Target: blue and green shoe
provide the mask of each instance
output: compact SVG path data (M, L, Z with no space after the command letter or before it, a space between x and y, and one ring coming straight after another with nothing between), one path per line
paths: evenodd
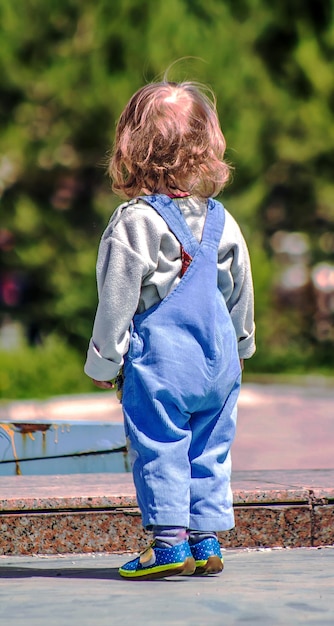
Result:
M189 545L187 541L169 548L160 548L155 546L154 540L151 545L136 558L128 562L119 568L119 574L123 577L130 579L145 580L152 580L177 575L191 575L195 572L196 566Z
M190 546L191 552L196 564L196 568L195 575L207 575L220 573L223 569L223 558L218 540L213 538L208 538Z

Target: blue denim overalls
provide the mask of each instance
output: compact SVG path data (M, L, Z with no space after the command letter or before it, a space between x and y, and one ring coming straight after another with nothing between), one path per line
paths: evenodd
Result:
M231 467L230 449L235 433L238 394L240 389L240 368L235 331L223 297L217 286L217 266L218 248L224 226L225 216L224 206L209 198L206 220L200 245L196 240L176 204L166 195L154 195L141 198L162 216L185 250L194 259L177 286L159 303L143 313L134 316L128 353L125 357L124 370L125 377L122 403L138 501L145 527L156 525L181 526L197 530L226 530L234 527L234 520L230 482Z

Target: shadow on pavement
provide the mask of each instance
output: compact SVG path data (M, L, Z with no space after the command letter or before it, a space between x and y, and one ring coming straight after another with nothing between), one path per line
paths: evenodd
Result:
M18 567L12 567L2 566L0 569L0 578L13 579L19 579L36 577L45 578L54 578L58 577L74 579L75 578L81 579L122 580L118 572L118 568L62 568L50 568L48 569L44 568Z

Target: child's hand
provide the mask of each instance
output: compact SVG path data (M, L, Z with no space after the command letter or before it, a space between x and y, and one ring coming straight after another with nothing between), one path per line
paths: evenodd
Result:
M92 378L93 383L98 387L102 389L113 389L115 386L113 382L109 381L100 381L93 379Z
M244 370L244 359L240 359L240 362L241 370Z

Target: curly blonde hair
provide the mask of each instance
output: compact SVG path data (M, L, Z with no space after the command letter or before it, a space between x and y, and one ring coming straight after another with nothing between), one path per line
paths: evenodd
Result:
M166 193L183 192L205 197L217 195L228 181L230 174L230 167L223 159L226 147L225 139L219 124L214 95L211 100L205 92L203 87L192 82L165 82L151 83L138 90L131 98L120 117L117 125L114 148L109 165L109 172L113 182L112 188L115 193L128 198L133 198L142 193Z

